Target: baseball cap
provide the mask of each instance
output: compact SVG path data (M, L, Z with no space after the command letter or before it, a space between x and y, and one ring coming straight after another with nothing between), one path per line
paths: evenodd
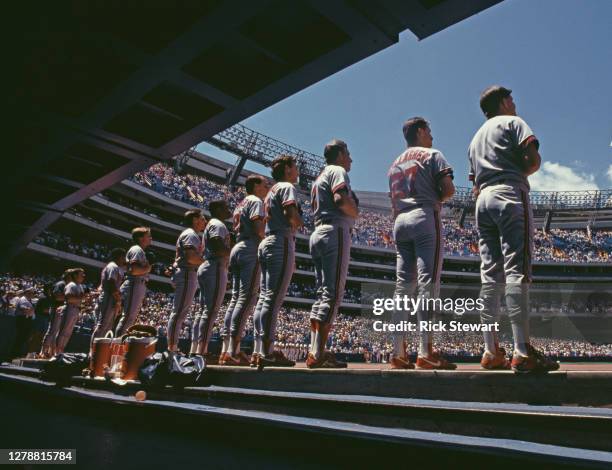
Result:
M481 93L480 100L480 105L481 109L486 116L489 117L497 112L500 103L502 99L508 97L512 92L512 90L499 85L494 85L487 88Z

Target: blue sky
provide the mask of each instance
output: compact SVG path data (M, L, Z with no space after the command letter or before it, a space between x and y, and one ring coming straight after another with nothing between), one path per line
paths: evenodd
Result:
M351 177L354 188L362 190L387 191L386 171L390 163L405 147L401 130L403 120L420 114L430 120L435 147L443 152L455 170L455 184L467 187L467 146L484 119L478 105L479 94L487 85L499 83L512 89L518 114L526 120L540 140L543 166L540 172L530 179L534 190L568 190L612 188L612 9L612 0L507 0L420 42L409 30L402 33L398 43L274 105L243 122L251 128L320 155L325 143L335 136L348 142L354 162ZM223 152L203 143L199 150L214 156L224 156ZM247 168L260 169L251 163Z

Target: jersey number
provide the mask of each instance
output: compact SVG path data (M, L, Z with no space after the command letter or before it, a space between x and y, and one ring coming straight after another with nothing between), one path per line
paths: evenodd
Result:
M403 173L407 183L408 191L410 195L414 194L414 188L416 177L417 172L419 167L417 162L413 161L409 167L405 169Z

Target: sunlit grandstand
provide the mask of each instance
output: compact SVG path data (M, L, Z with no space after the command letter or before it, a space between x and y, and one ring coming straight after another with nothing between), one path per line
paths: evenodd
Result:
M140 321L155 326L163 338L173 296L170 279L163 274L174 260L176 236L182 231L181 216L187 209L200 208L208 215L207 204L214 199L225 199L233 209L245 196L243 184L250 171L243 169L248 160L267 165L277 153L292 153L300 163L300 195L305 224L297 238L296 269L286 297L277 340L291 354L298 358L307 342L308 333L304 319L315 297L314 268L308 249L308 238L313 228L308 186L322 166L322 158L241 126L235 126L208 141L239 157L234 165L192 149L178 156L170 163L157 163L65 212L59 220L38 235L14 264L16 274L6 276L7 286L15 276L33 274L32 266L37 267L36 273L54 277L66 267L76 265L86 267L92 288L113 247L129 247L131 229L137 225L151 226L154 240L152 248L156 256L150 276L148 302L141 313ZM590 340L601 342L612 328L612 299L602 287L612 280L612 191L586 191L582 192L531 192L536 227L531 308L535 330L544 338L555 337L560 341L579 342L555 344L557 356L608 356L610 352L605 345L590 349ZM386 358L390 350L389 338L373 335L368 316L374 298L392 295L395 283L395 255L392 219L388 194L357 190L361 211L354 230L347 283L341 307L342 317L331 341L336 351L380 361ZM474 202L470 189L458 187L454 198L443 209L445 252L442 276L442 294L448 296L478 296L479 276L478 236L473 218ZM479 356L481 339L475 337L448 347L458 355ZM80 322L81 329L91 327L93 303L91 298ZM187 321L180 336L189 340L191 323Z
M89 281L94 285L113 247L130 245L130 231L136 224L152 227L154 240L152 248L156 256L149 283L149 303L143 310L140 321L156 326L163 337L173 293L165 269L173 262L176 236L182 229L181 216L184 211L196 207L207 213L207 205L211 200L226 199L232 208L246 196L242 184L250 172L244 169L244 155L240 155L237 166L192 150L181 155L171 164L158 163L64 213L60 220L38 235L15 262L15 269L19 274L32 273L32 266L40 267L37 273L55 276L65 267L75 265L87 267ZM556 325L556 336L575 342L575 336L603 342L602 333L612 328L612 300L606 294L592 295L612 279L612 210L609 191L531 194L536 223L534 275L536 283L532 290L532 317L543 337L549 337L551 325ZM395 255L390 207L386 193L358 192L362 211L354 229L348 280L341 308L341 323L332 340L337 350L344 353L369 354L374 360L383 360L391 349L387 338L371 336L372 327L366 320L373 298L392 294L395 282ZM479 274L478 239L473 219L473 198L467 188L458 188L456 196L443 210L445 251L442 279L442 295L456 296L460 292L476 297L478 290ZM313 227L307 183L311 180L316 168L316 156L297 152L294 147L274 145L270 151L291 151L308 160L308 172L303 174L301 195L305 225L297 237L296 270L285 301L285 308L280 320L278 341L298 356L307 338L306 321L296 330L297 317L304 317L315 297L314 268L308 250L308 237ZM474 347L455 345L456 354L479 355L480 339L472 338ZM590 343L571 345L558 345L570 355L585 355ZM91 322L91 311L83 316L80 326L86 330ZM190 335L189 320L180 334L186 341ZM266 163L260 150L256 161ZM304 334L292 335L288 332L302 330ZM570 352L579 348L583 353Z

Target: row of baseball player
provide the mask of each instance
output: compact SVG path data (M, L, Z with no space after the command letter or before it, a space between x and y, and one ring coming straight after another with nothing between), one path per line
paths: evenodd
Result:
M194 320L190 354L205 355L210 363L218 362L223 365L290 366L296 365L273 347L278 315L295 269L295 233L302 225L301 208L295 184L298 178L298 164L293 156L281 155L272 162L273 186L264 176L252 175L245 182L246 196L231 214L225 200L211 201L208 205L210 220L206 219L200 210L188 210L184 216L185 230L180 234L176 243L175 260L170 272L175 290L173 308L167 327L168 351L177 352L180 331L199 287L201 303ZM342 297L347 273L350 249L350 231L358 214L358 201L351 189L348 173L352 161L346 143L335 139L325 147L325 157L328 164L313 185L312 194L316 228L311 237L310 247L316 269L317 299L311 311L312 345L307 364L310 368L347 366L324 348ZM147 261L146 252L152 241L151 230L145 226L132 229L134 244L125 255L120 249L113 250L112 260L102 271L96 315L98 320L91 341L113 330L118 337L135 323L146 293L146 283L152 265ZM220 357L213 357L208 351L214 323L224 298L228 280L231 271L231 300L224 316L222 330L223 344ZM241 351L241 342L246 322L254 309L255 342L251 359ZM232 248L230 233L223 221L232 218L236 243ZM121 277L125 266L125 281Z
M274 348L276 321L295 266L295 231L303 224L296 187L298 168L295 158L282 154L271 163L275 184L270 187L267 178L253 174L245 182L247 196L231 214L225 200L210 201L210 222L197 209L185 213L186 229L178 237L172 277L175 288L173 311L168 322L168 350L177 351L179 333L199 286L202 306L195 319L190 353L212 358L208 351L212 328L223 299L230 269L232 296L222 326L223 347L217 362L224 365L291 366L295 364ZM493 331L484 332L485 351L480 365L486 369L512 369L518 373L543 372L558 369L558 364L547 359L529 343L529 291L533 242L533 226L527 177L540 169L539 142L525 121L518 117L510 89L492 85L481 94L480 106L487 119L473 138L468 150L469 172L477 196L476 215L479 236L484 324L498 321L501 294L505 296L515 340L511 363ZM393 162L388 172L397 254L396 295L438 296L444 247L441 235L440 206L454 194L453 171L440 150L435 150L428 121L417 116L404 123L403 132L408 148ZM349 175L352 159L346 142L334 139L324 147L326 165L312 186L311 199L315 228L310 238L310 250L315 267L317 294L310 313L311 342L306 363L309 368L335 368L347 366L324 347L342 298L348 268L351 239L350 232L359 213L359 201L351 189ZM136 244L125 255L126 279L120 284L121 253L103 269L97 325L91 340L112 328L121 308L116 334L122 334L134 323L145 294L149 266L144 250L151 244L151 230L141 227L131 231ZM416 367L422 369L455 369L433 346L432 332L421 332ZM414 369L406 354L406 337L401 332L395 335L391 368ZM254 352L249 359L239 348L245 324L254 308ZM237 243L230 247L230 234L223 221L232 216ZM430 321L430 311L417 311L418 321ZM405 312L395 312L398 321Z

